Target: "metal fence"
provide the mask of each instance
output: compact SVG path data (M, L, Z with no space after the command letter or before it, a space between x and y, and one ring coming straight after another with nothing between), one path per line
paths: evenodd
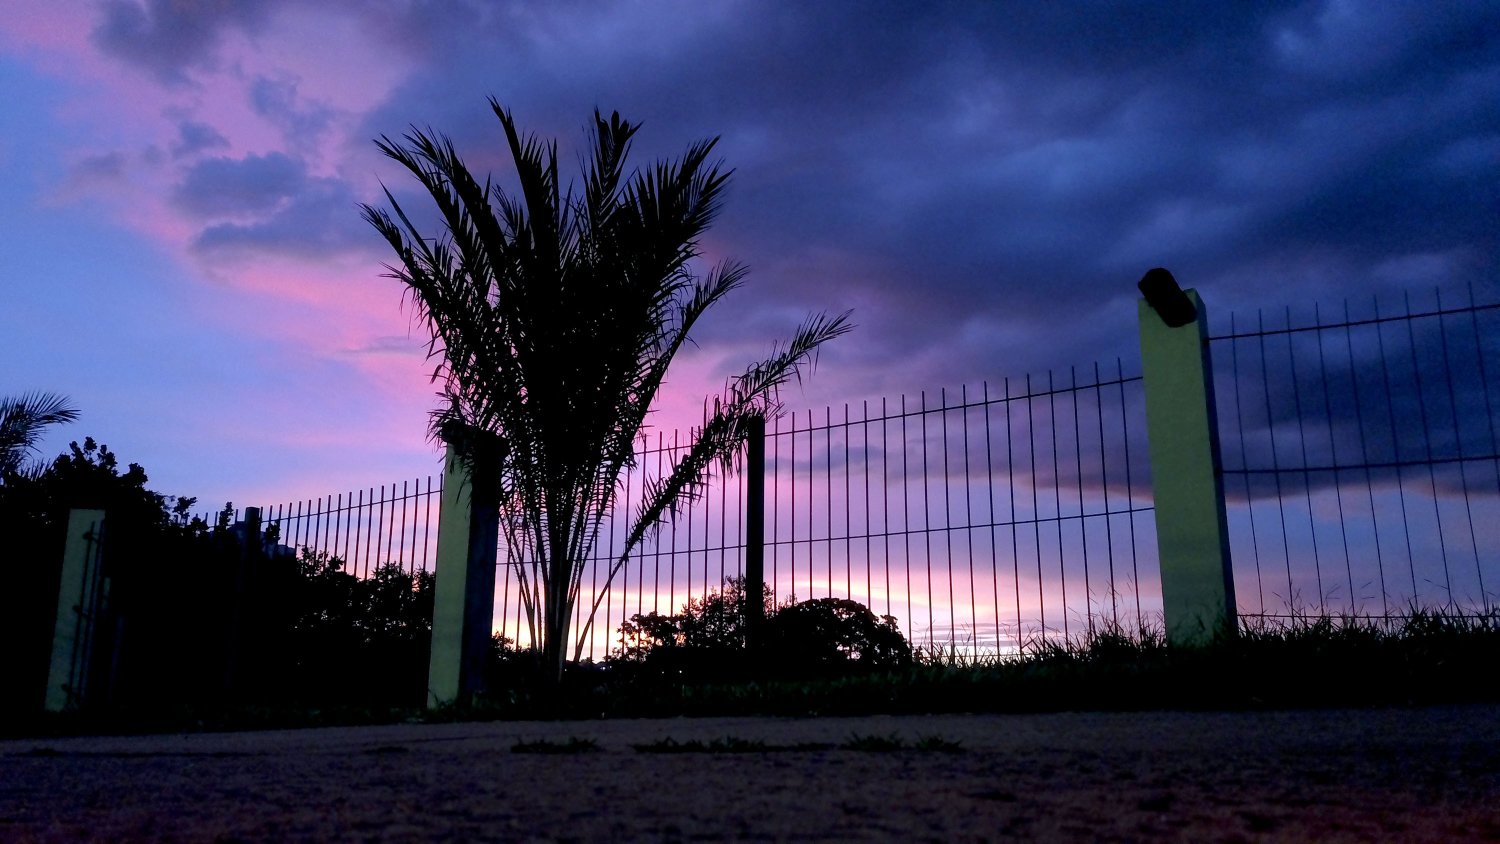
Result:
M1103 625L1128 631L1160 625L1160 592L1146 463L1141 380L1116 361L1113 370L1020 379L892 400L790 414L767 429L764 516L766 582L780 601L828 597L852 599L896 620L907 637L924 648L974 655L1013 652L1031 640L1072 638ZM673 612L745 572L746 485L738 474L718 484L640 548L606 594L583 653L598 658L609 651L619 624L634 613ZM687 443L676 434L643 443L583 578L586 593L601 589L644 485L669 470ZM523 646L530 640L513 568L503 564L497 588L497 627ZM580 631L587 607L580 606L574 629Z
M926 649L975 655L1011 653L1031 641L1072 639L1103 626L1128 633L1161 627L1161 593L1141 379L1118 360L1112 366L1001 382L789 414L771 424L765 435L763 526L766 581L779 601L845 597L895 619L910 640ZM1391 620L1420 607L1479 614L1500 606L1500 423L1494 379L1500 370L1500 304L1476 304L1472 294L1462 303L1344 305L1336 317L1257 312L1252 322L1234 314L1210 337L1230 539L1240 616L1251 621L1322 615ZM665 475L689 446L685 434L644 437L586 567L573 630L582 632L594 594L604 594L582 653L597 660L615 647L619 625L634 614L675 612L745 573L748 497L743 471L722 479L635 550L617 578L605 585L646 484ZM427 478L263 508L263 522L278 525L281 545L339 556L360 577L389 562L409 570L434 568L441 479ZM497 631L523 647L530 642L516 570L502 547L495 595Z
M259 508L261 524L274 529L275 543L266 551L285 554L311 552L337 558L344 563L343 571L364 578L383 565L396 565L409 573L419 570L434 571L436 562L438 517L442 491L441 479L430 476ZM200 516L208 524L232 530L243 530L243 511L232 507L225 514Z
M720 478L707 485L698 499L682 508L677 516L639 544L614 580L605 585L612 565L620 558L632 515L638 512L646 485L667 475L691 443L681 431L668 436L662 431L640 439L633 464L623 475L614 506L601 524L600 537L592 555L585 560L585 572L572 626L573 632L582 636L595 595L604 594L584 644L583 655L599 660L617 645L619 626L634 615L655 612L667 614L679 611L684 605L722 587L726 579L742 577L745 565L745 488L743 472ZM507 560L507 549L501 545L495 597L496 630L522 647L531 643L517 569L531 564L524 560Z
M1238 609L1244 619L1284 619L1328 615L1389 620L1419 608L1470 614L1492 612L1500 595L1500 473L1495 376L1500 373L1500 304L1477 304L1471 289L1466 301L1455 303L1438 292L1422 303L1346 303L1332 316L1315 306L1310 314L1256 312L1252 321L1231 314L1226 330L1211 337Z

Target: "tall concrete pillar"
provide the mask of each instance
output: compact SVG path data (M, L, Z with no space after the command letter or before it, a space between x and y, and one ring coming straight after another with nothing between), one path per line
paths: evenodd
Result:
M100 571L105 511L90 509L73 509L69 515L47 685L44 700L45 710L55 712L76 708L84 703L91 659L90 653L104 588Z
M471 702L474 695L483 691L485 666L493 629L494 594L499 534L498 486L495 476L499 466L493 450L480 449L479 464L482 468L476 481L454 443L447 447L438 534L432 641L429 664L428 708Z
M1166 630L1169 645L1197 647L1234 634L1236 630L1235 596L1229 548L1212 377L1204 304L1194 290L1182 291L1166 270L1151 270L1140 283L1144 297L1138 307L1148 434Z

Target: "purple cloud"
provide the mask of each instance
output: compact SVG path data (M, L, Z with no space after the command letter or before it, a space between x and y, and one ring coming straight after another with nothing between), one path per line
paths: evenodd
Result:
M337 179L313 178L300 183L295 195L284 203L277 202L269 213L248 221L221 222L204 228L193 241L193 248L200 253L246 251L319 258L327 257L331 254L367 251L374 257L380 244L359 216L355 195L347 183Z
M224 29L229 26L254 27L264 20L273 4L250 0L224 0L212 3L186 3L175 0L146 0L144 4L130 0L108 0L102 5L103 15L93 32L94 42L105 52L143 67L167 83L183 82L188 69L210 65Z
M304 165L281 153L271 153L264 156L252 155L242 159L219 157L203 160L189 169L183 181L173 190L172 201L176 207L189 214L209 218L266 213L291 200L308 185L308 180Z
M175 158L191 157L210 150L228 148L229 141L216 129L211 125L197 121L187 120L179 125L179 138L172 148L172 153Z

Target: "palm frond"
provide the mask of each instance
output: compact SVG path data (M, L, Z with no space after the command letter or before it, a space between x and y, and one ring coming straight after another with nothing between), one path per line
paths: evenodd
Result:
M65 397L46 392L28 392L15 397L0 397L0 475L21 471L27 454L34 451L46 427L75 421L80 413Z

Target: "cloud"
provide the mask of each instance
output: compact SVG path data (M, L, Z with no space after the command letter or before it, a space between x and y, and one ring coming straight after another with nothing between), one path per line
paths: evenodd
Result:
M251 105L255 112L283 130L290 145L296 148L309 148L328 130L334 115L333 110L323 103L309 103L299 96L297 80L290 78L275 78L257 76L251 83L249 93Z
M1286 32L1321 32L1318 49L1360 52L1355 36L1316 23L1334 4L1307 3L1255 8L1180 4L1168 9L943 8L871 3L854 15L838 6L741 5L722 15L590 16L585 25L570 8L535 13L503 35L489 33L494 21L454 20L431 26L478 26L476 45L417 74L365 123L369 135L432 121L478 155L492 155L496 130L481 97L493 92L514 108L522 123L576 147L588 109L596 104L644 121L639 158L675 154L691 138L722 131L721 151L739 171L717 235L725 250L763 268L767 257L839 248L922 284L917 309L950 320L977 308L1033 316L1098 305L1102 289L1126 291L1146 266L1172 262L1215 269L1255 254L1345 253L1356 267L1380 262L1391 245L1434 252L1482 233L1474 209L1491 182L1466 168L1437 180L1429 172L1430 149L1483 149L1467 138L1487 123L1488 76L1471 77L1471 66L1496 66L1496 51L1467 34L1474 17L1439 14L1428 20L1415 5L1379 15L1381 32L1396 31L1418 17L1424 46L1317 77L1318 96L1306 95L1310 69L1276 50ZM816 279L759 270L752 281L771 298L808 302L852 297L867 281L849 273ZM635 40L600 37L632 26L652 30ZM1451 58L1439 50L1448 43L1463 45ZM1444 163L1478 159L1453 152Z
M179 138L172 148L172 153L175 158L191 157L210 150L227 148L230 144L223 134L212 126L198 121L186 120L179 124Z
M79 161L72 169L72 177L77 181L90 182L118 180L124 176L126 165L126 157L120 150L107 153L88 156Z
M415 356L425 359L427 355L426 341L414 336L402 335L386 335L371 338L368 342L361 346L348 349L347 353L353 355L382 355Z
M194 238L192 246L197 253L271 253L302 258L325 259L335 255L376 249L378 240L359 216L356 196L348 183L336 178L309 178L300 183L296 192L284 202L278 201L262 209L268 212L250 220L216 223L205 228Z
M240 159L221 157L206 159L192 166L173 192L172 201L181 211L197 216L210 218L268 213L289 202L306 201L299 196L310 184L303 164L282 153L274 152L263 156L253 155Z
M93 32L94 43L104 52L146 69L166 84L184 83L187 70L212 66L214 53L226 29L233 27L253 29L264 20L274 4L253 0L220 0L210 3L182 2L175 0L105 0L102 6L103 15Z
M363 135L396 134L412 122L450 133L474 169L510 176L484 96L498 95L525 127L559 139L564 169L572 171L588 114L595 105L643 122L635 162L676 155L692 139L720 133L719 151L736 171L724 212L707 241L712 257L735 256L752 266L749 282L730 304L734 319L708 318L698 340L741 348L787 333L806 310L855 308L860 330L824 361L861 392L892 391L933 379L948 383L1134 355L1134 283L1148 266L1169 265L1216 309L1344 290L1405 255L1467 256L1429 267L1433 283L1486 285L1497 242L1489 224L1500 168L1487 152L1500 132L1500 49L1471 33L1493 27L1493 12L1427 14L1421 5L1297 2L1254 7L1175 4L1167 8L948 7L866 3L857 14L838 6L746 3L704 10L581 14L570 6L482 13L471 8L411 25L403 40L424 63L363 121ZM1318 68L1278 47L1290 33L1349 58ZM1355 62L1370 38L1378 42L1407 27L1417 42ZM1360 36L1345 29L1364 19L1375 29Z

